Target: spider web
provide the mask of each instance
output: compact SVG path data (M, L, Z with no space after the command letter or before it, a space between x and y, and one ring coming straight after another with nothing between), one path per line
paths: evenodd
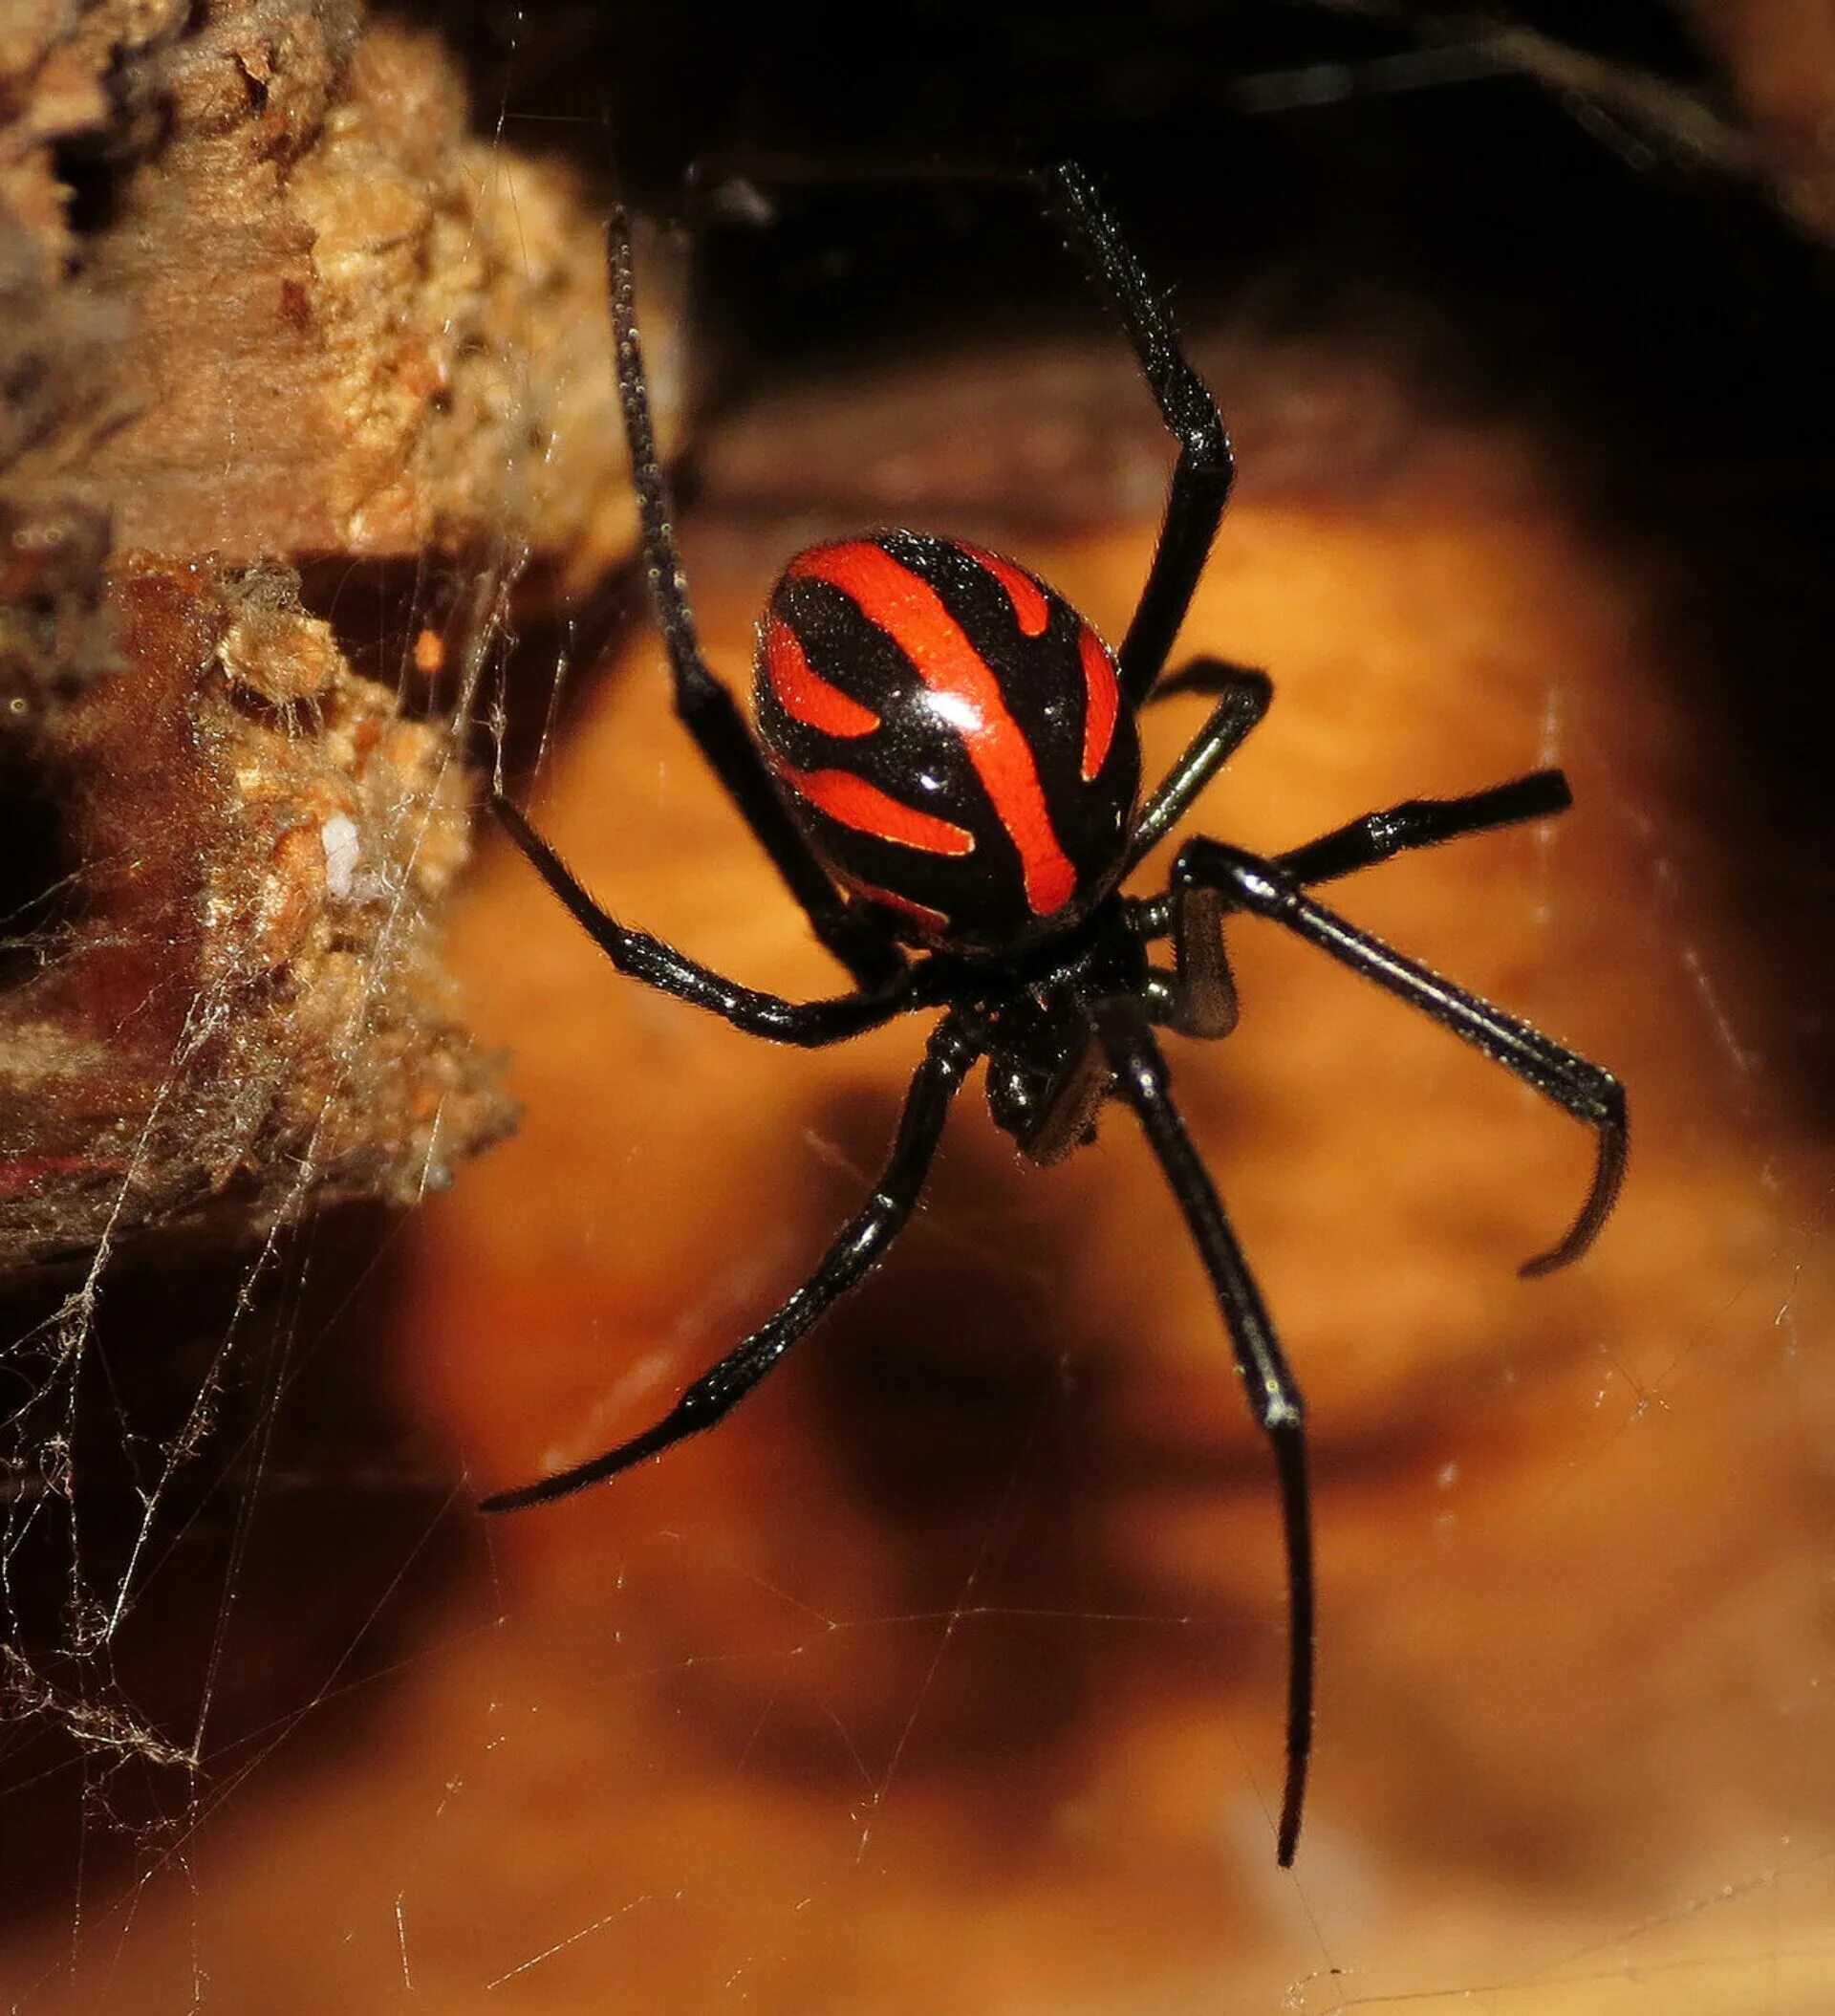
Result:
M0 1524L9 1906L0 1983L20 2011L431 2007L1091 2010L1811 2010L1830 1986L1826 1565L1830 1162L1814 1088L1829 1066L1823 956L1789 930L1790 765L1730 783L1709 694L1738 663L1664 541L1551 485L1531 425L1423 394L1419 370L1192 305L1250 473L1189 642L1274 662L1282 705L1204 808L1207 824L1271 848L1378 801L1493 780L1465 764L1565 765L1581 809L1560 827L1396 868L1345 892L1345 910L1623 1069L1641 1130L1626 1208L1586 1271L1529 1290L1509 1269L1560 1218L1582 1151L1559 1119L1270 936L1238 935L1245 1023L1222 1052L1179 1052L1179 1086L1308 1387L1318 1456L1324 1695L1313 1808L1295 1874L1273 1869L1284 1634L1266 1457L1241 1422L1193 1263L1141 1146L1111 1119L1101 1151L1031 1181L964 1096L926 1208L889 1267L725 1432L592 1500L486 1528L475 1493L615 1440L781 1298L874 1176L915 1042L907 1026L827 1058L742 1055L741 1040L617 986L488 841L453 950L486 1039L514 1051L524 1132L408 1217L308 1216L242 1252L151 1268L105 1237L80 1277L25 1312L11 1350L22 1465ZM859 500L818 497L850 442L879 485L1038 564L1112 634L1125 618L1167 452L1107 352L1057 335L770 386L706 452L706 492L683 537L711 653L733 667L774 566ZM442 726L523 736L530 802L610 902L756 984L812 993L833 984L732 836L666 715L652 645L593 595L511 637L502 596L523 556L507 530ZM961 438L1017 391L1108 427L1097 469L1066 468L1051 423L995 432L1008 496L973 458L931 469L914 441ZM1486 44L1386 75L1272 71L1254 84L1265 108L1448 84L1537 57ZM1520 569L1521 659L1502 644L1508 593L1466 639L1409 617L1460 594L1457 523L1488 518L1474 571ZM1566 107L1643 175L1663 153L1638 96L1563 71ZM1342 602L1402 614L1336 681L1308 671L1306 612ZM1425 637L1500 697L1487 712L1392 661ZM416 581L385 633L415 635L446 588ZM782 475L785 442L809 440L819 479ZM1162 764L1195 722L1169 713L1149 743ZM1366 512L1389 531L1367 554L1340 531ZM201 992L184 1040L201 1042L224 1008ZM522 139L511 68L497 133ZM1577 611L1541 622L1562 578Z

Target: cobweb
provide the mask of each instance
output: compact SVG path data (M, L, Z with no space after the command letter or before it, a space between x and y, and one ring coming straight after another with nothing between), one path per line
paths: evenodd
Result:
M1606 469L1558 469L1572 416L1434 381L1440 336L1309 331L1226 287L1189 314L1243 444L1243 497L1186 642L1272 663L1283 702L1205 811L1223 831L1273 848L1376 803L1560 762L1581 808L1560 826L1386 871L1344 908L1620 1068L1641 1130L1624 1210L1587 1269L1530 1290L1510 1269L1560 1219L1584 1154L1562 1121L1288 946L1240 934L1244 1025L1221 1054L1178 1056L1179 1087L1308 1385L1318 1463L1323 1694L1313 1810L1293 1875L1273 1867L1284 1636L1273 1502L1192 1262L1140 1145L1109 1121L1100 1152L1031 1181L964 1096L928 1206L891 1265L727 1430L595 1497L487 1528L474 1497L618 1439L781 1297L874 1176L915 1044L906 1027L831 1057L766 1056L618 984L488 836L454 923L453 958L478 1028L511 1053L524 1130L417 1209L291 1215L254 1249L153 1262L104 1238L79 1277L23 1306L8 1360L16 1463L0 1525L8 2005L26 2012L426 2007L1092 2010L1815 2010L1830 1992L1827 1235L1825 868L1817 861L1815 706L1793 696L1815 569L1779 498L1826 485L1802 444L1692 498L1684 456L1649 463L1677 488L1633 509ZM735 668L774 566L806 538L910 505L1028 557L1113 633L1142 564L1166 456L1121 362L1056 326L780 374L718 425L683 537L711 651ZM749 981L797 993L831 987L668 721L655 653L618 583L507 609L525 555L507 530L436 713L443 769L493 758L608 901ZM1491 41L1393 71L1273 70L1236 93L1258 115L1523 72L1635 179L1717 129L1664 130L1683 100ZM425 690L388 649L449 617L454 585L430 568L366 619L360 582L323 603L401 696ZM506 151L529 136L510 70L495 129ZM1171 708L1148 741L1162 763L1196 724ZM205 1043L224 1004L201 992L184 1041Z

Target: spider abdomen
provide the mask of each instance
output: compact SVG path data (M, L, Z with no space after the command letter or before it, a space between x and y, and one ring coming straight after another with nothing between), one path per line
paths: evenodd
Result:
M793 557L774 589L759 636L755 705L760 735L793 813L826 866L846 888L886 909L906 937L972 953L1004 951L1069 928L1112 886L1122 865L1139 781L1138 733L1107 646L1068 602L1018 565L964 542L897 531L808 549Z

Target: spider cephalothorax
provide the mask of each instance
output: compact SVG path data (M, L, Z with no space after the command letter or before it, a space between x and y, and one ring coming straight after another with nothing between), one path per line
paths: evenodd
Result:
M909 1010L939 1009L879 1183L802 1286L648 1429L567 1471L484 1502L499 1511L563 1497L716 1423L880 1259L917 1204L954 1095L982 1058L993 1116L1034 1162L1052 1163L1091 1138L1105 1099L1132 1108L1177 1200L1214 1289L1250 1406L1274 1450L1290 1592L1287 1761L1277 1856L1293 1859L1312 1739L1313 1588L1302 1398L1213 1182L1175 1106L1155 1028L1207 1040L1228 1034L1237 1017L1222 927L1244 910L1278 923L1430 1016L1597 1131L1592 1186L1566 1235L1522 1269L1537 1275L1580 1257L1604 1225L1623 1175L1628 1132L1623 1091L1611 1075L1352 925L1306 892L1414 848L1565 809L1568 790L1553 770L1448 800L1410 800L1269 858L1200 836L1184 842L1160 897L1124 896L1119 882L1172 830L1265 711L1272 690L1264 675L1206 658L1160 677L1205 560L1232 479L1231 452L1218 410L1114 223L1077 166L1066 163L1038 178L1047 198L1114 304L1178 454L1160 536L1133 618L1113 655L1069 604L1018 564L959 540L890 531L806 550L785 569L760 629L756 738L699 653L655 444L635 316L628 230L614 217L611 271L620 385L653 600L671 661L678 712L818 936L854 980L851 992L801 1005L745 987L602 911L507 799L495 801L508 829L551 887L619 969L768 1039L809 1047L839 1042ZM1210 717L1165 779L1139 806L1138 706L1177 690L1211 695ZM1155 965L1149 948L1170 939L1173 964Z

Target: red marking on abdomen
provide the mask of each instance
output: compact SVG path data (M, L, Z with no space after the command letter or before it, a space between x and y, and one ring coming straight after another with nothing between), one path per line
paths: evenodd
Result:
M975 835L963 828L906 805L849 770L803 771L780 763L778 772L807 802L846 827L919 851L954 856L973 852Z
M847 876L847 885L859 896L906 916L922 930L936 936L942 936L951 922L947 914L853 876Z
M1050 613L1048 600L1037 582L1012 563L999 555L966 542L958 542L961 551L967 553L999 581L1011 601L1020 631L1029 637L1043 636L1048 626Z
M947 718L961 737L974 770L1021 858L1027 903L1035 916L1048 917L1068 903L1076 889L1077 874L1055 836L1031 747L1006 705L998 679L931 585L873 542L856 541L809 550L790 562L790 576L822 579L851 596L866 618L896 641L928 689L954 704Z
M869 734L880 726L880 717L813 671L795 633L780 618L774 616L766 618L764 643L765 663L771 690L788 714L797 722L830 735L852 738Z
M1086 686L1086 706L1080 772L1085 783L1094 780L1111 748L1118 710L1118 683L1114 663L1101 639L1087 623L1080 631L1079 648Z

